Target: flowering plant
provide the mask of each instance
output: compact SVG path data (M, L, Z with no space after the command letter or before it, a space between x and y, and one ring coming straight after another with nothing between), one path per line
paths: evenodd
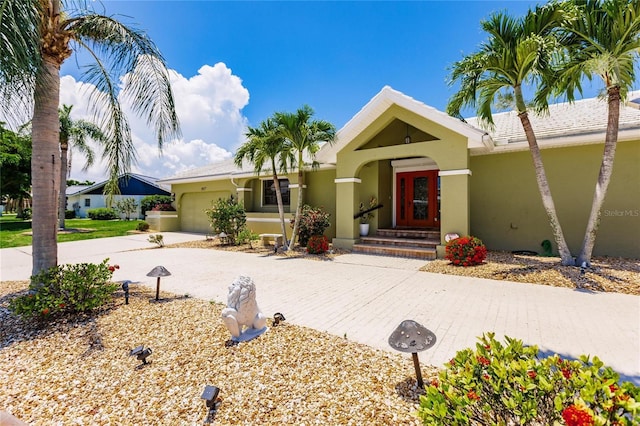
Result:
M85 312L101 306L108 302L118 286L110 281L115 270L119 269L119 265L109 265L106 258L101 264L85 263L55 266L31 277L31 282L28 293L17 297L10 302L9 309L20 316L47 319L59 314Z
M376 196L371 196L369 202L368 207L365 207L365 205L362 201L359 206L359 211L361 214L360 219L360 223L365 224L369 223L369 220L374 217L373 209L378 206L378 202Z
M519 340L505 337L506 344L495 340L494 333L487 333L480 338L474 350L470 348L460 351L447 363L437 379L432 379L425 389L426 395L421 398L418 415L425 424L454 425L464 424L539 425L593 426L598 425L627 425L638 424L640 407L640 388L629 381L619 384L621 377L609 367L605 367L597 357L581 356L579 360L564 360L557 355L540 359L537 346L526 346Z
M454 239L448 242L445 249L446 251L445 258L450 261L453 265L460 266L471 266L481 264L486 257L487 251L485 246L480 239L472 236L466 236Z
M322 235L315 235L310 237L307 245L307 249L308 253L313 254L320 254L324 253L328 250L329 246L328 240L326 236Z

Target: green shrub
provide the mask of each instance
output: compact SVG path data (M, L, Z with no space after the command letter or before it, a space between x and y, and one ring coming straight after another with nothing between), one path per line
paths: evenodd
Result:
M106 208L98 208L94 209L87 210L88 217L93 220L112 220L118 218L117 214L114 209Z
M418 414L426 425L570 425L627 425L638 424L640 405L637 401L640 394L640 389L628 381L619 385L619 375L595 357L591 361L586 355L577 360L565 360L556 355L539 360L537 346L525 347L521 341L505 337L506 346L495 340L492 332L480 337L475 349L460 350L440 374L438 380L432 380L421 399Z
M9 309L20 316L47 319L63 313L72 313L85 312L104 305L110 300L113 292L117 289L118 285L110 282L113 273L120 266L107 264L107 258L100 265L86 263L56 266L31 277L30 291L25 295L17 297L10 302Z
M146 221L141 221L137 224L136 228L139 232L140 231L144 232L148 230L150 226Z
M65 213L65 219L74 219L76 216L75 211L73 210L66 210Z
M148 211L152 210L156 205L161 204L171 204L172 200L170 196L160 195L150 195L142 198L140 202L141 211L143 215Z
M162 234L154 234L156 235L151 235L148 237L148 241L151 243L155 243L159 247L164 247L164 242Z
M231 244L235 244L239 233L245 228L246 220L246 215L243 205L234 201L233 197L226 199L219 199L213 204L211 209L206 209L205 212L208 216L213 233L218 234L224 232L226 235L226 241Z
M115 210L120 213L125 215L126 220L130 220L131 214L136 213L138 205L134 197L127 197L129 198L124 198L115 202Z
M329 243L327 237L323 235L315 235L311 236L307 244L307 249L308 253L313 254L322 254L326 252L329 248Z
M487 249L480 239L472 236L466 236L454 239L448 242L445 249L446 251L445 258L457 266L471 266L481 264L487 256Z
M318 235L322 235L324 232L331 224L329 220L330 214L326 212L320 207L315 208L308 205L304 205L301 211L301 216L299 225L298 238L299 245L302 247L306 247L311 236ZM295 216L291 220L291 227L293 228L295 221Z
M258 240L260 236L256 233L254 233L249 229L245 227L238 234L237 239L237 243L238 245L243 244L247 244L251 247L253 246L253 242Z
M30 208L24 208L21 213L22 214L17 215L16 218L26 220L30 220L32 217L32 209Z

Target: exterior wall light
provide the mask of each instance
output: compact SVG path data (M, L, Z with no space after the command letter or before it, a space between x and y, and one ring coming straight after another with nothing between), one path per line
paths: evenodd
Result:
M215 418L216 413L222 401L218 396L220 391L218 387L210 385L206 385L204 390L201 396L201 399L205 400L208 411L207 416L205 420L205 424L211 424Z
M420 388L424 388L424 383L421 374L417 352L423 351L432 347L436 342L436 337L434 333L412 320L405 320L399 325L389 337L388 342L391 347L401 352L411 353L417 378L417 383Z
M170 276L171 274L165 267L161 266L157 266L151 270L147 275L147 276L152 277L157 277L157 283L155 300L157 301L159 300L160 282L160 278L164 276Z

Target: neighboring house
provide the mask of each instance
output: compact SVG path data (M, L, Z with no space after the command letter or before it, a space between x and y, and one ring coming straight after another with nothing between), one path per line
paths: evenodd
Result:
M361 241L355 216L360 204L375 196L382 205L371 222L372 232L385 228L437 230L437 255L444 255L445 234L474 235L482 239L490 249L539 251L542 240L554 241L537 187L532 161L519 119L511 112L495 114L495 131L483 131L474 119L463 122L386 86L337 133L336 143L324 145L316 155L320 168L305 173L305 204L322 207L331 214L332 225L325 233L336 247L351 248ZM530 117L541 148L547 174L561 224L571 251L577 255L583 238L601 160L607 120L607 103L594 98L550 106L549 116ZM171 185L182 231L207 233L210 225L203 211L216 199L232 196L244 202L248 227L258 233L280 233L277 210L270 171L256 177L250 164L238 169L229 160L184 172L158 182ZM640 258L640 113L637 100L622 107L615 165L603 211L594 254ZM287 217L294 211L297 198L297 174L290 173L284 183ZM630 99L640 97L637 91Z
M145 219L141 212L140 201L145 197L151 195L161 195L170 196L171 192L165 187L157 183L158 179L137 174L130 173L122 175L118 178L118 183L120 194L114 196L114 203L119 200L126 198L134 198L138 206L136 213L131 214L130 218L134 219L138 218ZM67 197L67 210L74 210L77 217L86 219L88 210L107 206L106 197L103 193L107 180L90 186L69 186L66 191ZM121 218L125 218L125 214L121 214Z

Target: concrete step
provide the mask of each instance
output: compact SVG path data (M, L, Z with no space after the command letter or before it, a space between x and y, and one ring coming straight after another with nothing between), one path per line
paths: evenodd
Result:
M352 252L391 256L423 259L428 260L432 260L436 259L436 252L435 248L427 248L411 246L367 244L358 243L353 245Z
M406 229L398 228L396 229L378 229L376 233L378 236L398 238L423 239L427 239L436 240L440 241L441 235L440 230L434 229Z
M383 245L394 246L408 246L422 248L435 248L440 243L439 239L410 238L383 236L377 234L373 236L362 236L360 239L361 244Z

